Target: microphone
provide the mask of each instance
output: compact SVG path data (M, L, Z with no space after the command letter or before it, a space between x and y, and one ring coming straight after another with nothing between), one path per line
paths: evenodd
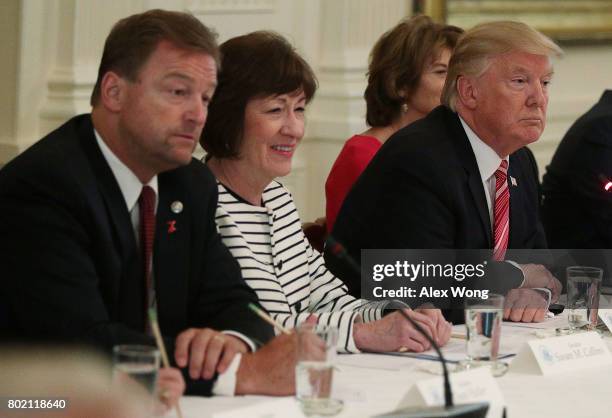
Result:
M438 345L429 334L400 308L398 311L419 333L425 337L435 350L441 361L443 370L443 386L445 402L445 406L423 407L408 407L375 416L378 418L484 418L489 408L489 402L474 403L458 405L454 405L453 400L452 389L450 383L446 361ZM361 275L361 270L358 263L350 256L342 244L338 242L329 234L325 245L330 247L330 254L343 262L357 273ZM402 307L406 305L400 301L392 300L389 305L398 304Z
M350 255L344 246L340 243L330 234L326 239L324 248L332 255L337 259L343 262L352 270L360 276L361 274L361 270L359 265Z
M612 181L604 175L600 173L597 178L601 181L604 191L608 192L609 191L612 189Z

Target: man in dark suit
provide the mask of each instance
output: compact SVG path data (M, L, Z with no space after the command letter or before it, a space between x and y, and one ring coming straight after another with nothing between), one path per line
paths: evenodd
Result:
M542 187L544 196L542 216L550 248L577 249L601 249L612 248L612 190L608 184L612 179L612 90L606 90L596 104L573 124L564 137L558 147L543 179Z
M211 393L291 393L295 340L280 336L258 352L253 350L273 337L272 329L248 310L247 303L257 303L257 297L243 281L238 266L217 235L214 218L217 201L216 183L208 168L191 157L207 117L207 106L215 90L219 57L214 34L192 15L155 10L118 21L107 39L92 100L92 114L75 117L24 152L0 171L0 252L4 274L0 287L2 305L1 332L4 338L20 341L47 341L85 343L107 350L117 344L153 344L146 312L154 308L174 364L185 371L189 392L207 395ZM176 368L160 371L160 384L171 381L165 394L174 403L182 393L182 378Z
M603 269L604 284L609 285L612 275L612 188L612 90L606 90L597 103L571 126L559 145L543 179L542 188L544 198L542 205L542 219L550 248L568 250L566 260L559 260L560 266L573 265L599 266Z
M526 25L514 22L496 22L479 25L464 34L453 52L442 97L443 105L435 109L425 118L399 131L383 145L345 200L332 234L335 240L345 245L351 257L359 259L361 249L491 249L493 260L502 261L508 248L534 249L547 247L539 219L537 170L533 156L523 147L539 138L544 128L548 97L547 86L553 74L549 56L562 52L552 41ZM558 296L560 285L544 267L537 265L520 266L515 263L498 263L496 267L504 269L503 282L489 284L492 289L507 293L505 317L517 321L538 321L543 319L548 302L539 293L528 288L550 288L554 299ZM326 261L330 270L343 279L354 293L359 293L360 277L349 269L346 264L328 251Z

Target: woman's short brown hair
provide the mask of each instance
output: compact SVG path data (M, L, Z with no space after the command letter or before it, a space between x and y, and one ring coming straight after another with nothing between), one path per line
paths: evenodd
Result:
M102 79L108 71L113 71L131 81L135 81L140 70L162 40L168 41L177 47L189 50L201 52L210 55L218 65L219 61L219 55L215 32L207 27L194 16L188 13L155 9L129 16L116 22L106 40L98 72L98 77L90 101L91 105L95 106L99 99Z
M244 129L245 108L250 99L290 93L303 89L307 103L311 100L317 88L317 82L311 67L296 51L290 43L277 33L266 31L258 31L230 39L220 46L222 60L217 89L209 107L207 120L200 139L200 143L207 153L207 158L238 158Z
M429 16L419 15L401 21L392 29L381 36L371 51L368 75L368 83L364 95L367 107L366 120L369 126L387 126L399 116L402 104L408 100L417 87L421 76L425 68L431 60L437 58L443 48L453 49L463 30L457 27L433 22Z

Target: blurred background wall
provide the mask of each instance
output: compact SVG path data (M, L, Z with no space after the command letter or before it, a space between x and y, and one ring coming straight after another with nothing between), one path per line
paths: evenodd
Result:
M601 8L595 12L551 14L551 10L558 10L553 3L568 3L568 1L534 0L503 1L412 0L1 0L0 5L0 93L0 164L5 163L45 134L76 114L90 111L89 96L94 84L104 40L113 23L122 17L151 8L188 10L218 32L220 42L237 35L260 29L274 29L289 38L313 67L319 79L319 90L308 110L306 135L295 158L292 175L280 180L292 191L304 222L324 215L324 183L332 164L346 139L365 129L363 92L369 51L378 37L402 18L419 9L466 28L479 20L511 18L529 21L535 15L535 24L549 24L553 30L569 25L587 38L563 43L565 57L555 63L555 76L551 90L547 127L542 138L532 146L542 174L558 143L570 124L597 100L605 88L612 88L612 42L597 40L587 24L598 26L593 20L609 9L612 17L612 0L572 2Z

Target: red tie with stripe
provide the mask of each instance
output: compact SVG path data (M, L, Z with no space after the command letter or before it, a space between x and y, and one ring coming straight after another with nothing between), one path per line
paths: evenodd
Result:
M495 238L493 254L493 259L499 261L504 260L508 244L509 232L509 191L507 183L507 176L508 162L502 159L500 166L495 172L496 184L495 190L494 223L494 238Z
M152 254L155 231L155 209L156 193L150 186L144 185L139 198L140 224L140 247L142 258L144 276L143 278L145 310L145 318L148 318L148 311L151 301L149 300L152 288ZM148 319L144 322L148 324Z

